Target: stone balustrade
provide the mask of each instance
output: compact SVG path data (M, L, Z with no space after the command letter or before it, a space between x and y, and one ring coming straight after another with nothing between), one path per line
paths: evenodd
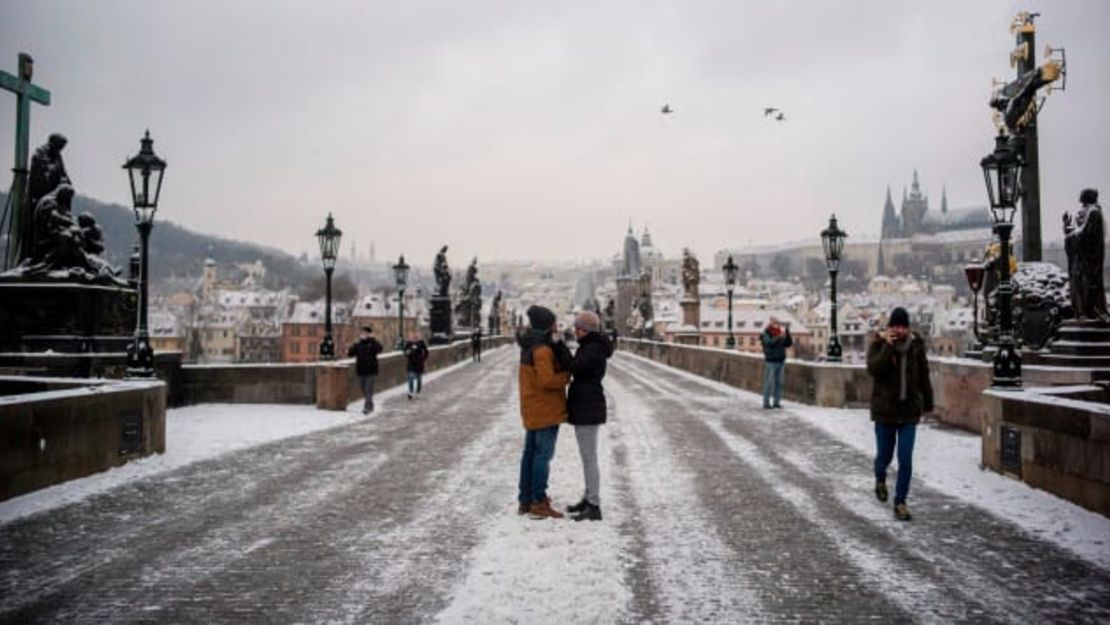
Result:
M151 381L0 376L0 501L44 487L118 466L129 460L166 451L165 426L166 383L156 380Z

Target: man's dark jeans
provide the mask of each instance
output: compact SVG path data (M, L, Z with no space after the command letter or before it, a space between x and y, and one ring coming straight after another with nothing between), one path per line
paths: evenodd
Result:
M549 465L555 451L559 426L555 425L544 429L526 431L525 444L522 456L521 463L518 499L520 503L529 504L543 501L546 497L549 473Z
M888 467L891 463L896 447L898 459L898 473L895 491L894 504L905 503L908 493L912 472L912 460L916 429L916 424L897 425L887 425L875 423L876 444L877 450L874 465L876 480L885 481Z

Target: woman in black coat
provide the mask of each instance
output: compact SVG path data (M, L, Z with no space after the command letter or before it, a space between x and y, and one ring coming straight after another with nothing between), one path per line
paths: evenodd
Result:
M599 426L606 422L607 409L602 380L605 376L608 358L612 355L613 348L608 339L600 333L600 320L594 312L584 311L575 318L574 328L579 346L573 360L572 379L567 396L568 422L574 426L584 472L585 484L585 493L579 503L569 507L568 512L575 513L574 520L601 520L599 489L600 481L597 450Z

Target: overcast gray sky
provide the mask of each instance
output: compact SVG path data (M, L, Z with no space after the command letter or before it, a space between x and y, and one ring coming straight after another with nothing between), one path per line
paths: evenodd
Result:
M657 244L671 255L690 245L704 258L724 246L815 237L833 210L851 235L876 235L887 183L899 194L916 166L936 208L945 183L952 207L986 202L978 159L991 149L993 128L987 104L991 76L1011 78L1009 18L1020 9L1039 11L1038 55L1046 42L1068 48L1068 91L1051 95L1041 117L1042 198L1045 229L1055 239L1061 214L1087 185L1110 193L1110 41L1110 2L1069 0L1016 3L1004 0L683 2L351 1L131 2L3 2L0 6L0 67L14 74L17 51L29 51L36 60L35 81L53 92L54 103L33 111L32 145L40 145L51 130L68 135L67 165L80 193L125 204L129 192L120 166L149 126L158 153L169 162L159 217L201 231L265 243L296 252L314 249L312 234L330 210L345 233L344 252L353 237L364 252L372 238L381 259L402 252L419 263L430 262L439 243L450 243L455 264L476 253L480 258L586 259L616 253L628 221L650 226ZM11 167L15 98L0 92L0 168ZM784 108L786 124L763 118L764 105ZM666 101L677 111L667 117L658 112Z

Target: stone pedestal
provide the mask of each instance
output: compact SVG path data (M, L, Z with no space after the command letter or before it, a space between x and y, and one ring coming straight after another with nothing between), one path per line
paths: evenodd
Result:
M450 343L453 339L451 301L449 296L439 295L433 295L431 299L430 322L431 337L429 342L433 345Z
M137 320L137 293L129 288L68 283L0 283L0 352L44 352L50 350L61 353L124 352L134 332Z
M351 373L351 366L344 364L323 365L317 370L316 385L316 408L324 410L345 411L350 402L348 394L349 380Z
M1029 350L1023 352L1023 364L1039 364L1066 367L1095 368L1105 369L1110 367L1110 324L1096 319L1072 319L1063 322L1046 349L1037 352Z
M685 297L680 301L680 305L682 312L682 324L674 329L673 335L674 337L674 342L686 345L700 345L700 301L694 298L689 297Z

